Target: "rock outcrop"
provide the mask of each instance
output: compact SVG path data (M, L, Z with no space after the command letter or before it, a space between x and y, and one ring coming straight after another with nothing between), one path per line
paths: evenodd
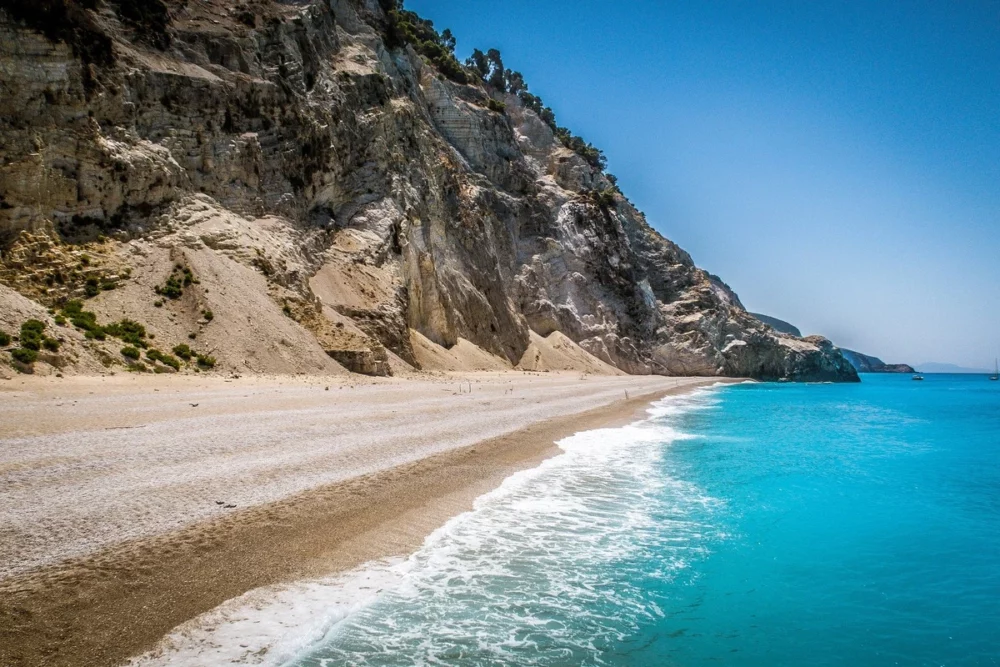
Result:
M886 364L881 359L843 348L838 348L844 357L858 373L914 373L914 368L906 364ZM789 334L796 337L801 337L801 332L797 327L783 320L757 313L750 313L757 319L766 324L780 333Z
M859 373L906 373L911 374L916 372L912 366L905 364L888 364L884 362L879 358L870 356L841 347L841 351L845 357Z
M801 331L793 325L785 321L769 316L757 313L751 313L755 318L770 326L778 332L792 335L798 337L802 337Z
M106 255L101 265L116 285L85 302L102 318L124 315L145 322L167 348L191 334L211 342L221 369L268 372L336 372L341 363L356 371L384 375L395 364L418 366L413 338L447 349L468 342L513 367L555 331L602 362L629 373L700 374L817 381L858 379L854 369L828 340L780 334L751 316L724 282L696 267L689 254L656 232L599 168L560 141L549 125L516 95L504 95L481 83L456 84L410 46L387 40L386 4L368 0L203 0L195 3L178 0L13 0L0 8L0 280L45 307L56 307L93 277L72 253L94 246ZM179 299L155 299L153 291L178 265L205 276ZM28 273L17 264L37 250L69 264ZM52 240L39 250L39 234Z

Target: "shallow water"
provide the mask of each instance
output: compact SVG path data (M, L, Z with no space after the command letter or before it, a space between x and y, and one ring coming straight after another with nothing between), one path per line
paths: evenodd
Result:
M863 385L746 384L705 390L657 403L649 420L628 427L581 433L560 443L566 454L516 476L432 536L410 561L401 583L336 624L322 641L289 665L404 665L993 665L1000 662L1000 387L981 376L928 376L924 383L912 383L907 376L866 376Z

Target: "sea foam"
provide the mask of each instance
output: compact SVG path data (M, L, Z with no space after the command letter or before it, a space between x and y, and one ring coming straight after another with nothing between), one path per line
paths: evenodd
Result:
M703 517L718 502L695 486L663 472L663 449L686 435L675 428L678 416L714 406L713 390L700 391L664 399L650 406L648 419L627 426L581 432L558 442L564 453L506 479L500 487L476 500L473 510L453 518L429 536L421 548L404 562L377 562L340 577L251 592L178 629L154 652L133 663L145 667L158 664L185 665L216 663L326 667L337 665L412 665L601 664L605 649L664 612L647 584L649 580L670 580L707 552L706 537L712 530Z
M128 662L132 667L203 667L207 665L235 664L274 667L288 663L307 647L322 639L334 625L376 599L380 593L399 584L410 567L404 558L371 562L354 570L327 578L259 588L232 599L215 609L177 627L151 651Z

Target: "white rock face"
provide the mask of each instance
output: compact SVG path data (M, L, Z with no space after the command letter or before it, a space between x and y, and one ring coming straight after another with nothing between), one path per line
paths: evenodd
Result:
M516 365L531 345L531 335L560 333L598 358L629 373L710 374L803 379L855 379L854 371L828 342L786 339L750 316L725 284L696 267L685 252L655 232L620 193L601 203L589 193L611 188L608 178L559 142L546 124L514 96L448 81L409 47L388 50L380 34L385 19L376 1L256 2L253 17L210 11L215 4L165 0L171 19L165 31L137 30L110 11L86 13L88 24L74 24L66 42L52 42L0 10L0 84L7 93L0 100L0 245L15 243L21 230L50 229L65 241L78 242L103 234L125 242L155 240L161 249L214 254L261 278L239 283L267 297L250 301L291 312L290 327L346 351L385 355L383 347L414 364L410 330L445 348L465 339ZM325 299L312 290L321 272L351 285L352 293L324 286ZM278 345L292 335L263 332L260 346ZM507 104L503 113L486 108L490 96ZM336 337L337 324L351 336Z

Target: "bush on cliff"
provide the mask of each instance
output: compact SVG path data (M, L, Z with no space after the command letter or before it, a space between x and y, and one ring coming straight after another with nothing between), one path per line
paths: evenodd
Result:
M438 33L431 21L422 18L414 12L403 9L400 3L392 2L387 13L387 24L385 34L386 45L391 49L410 44L418 54L426 58L445 76L455 82L464 84L468 82L468 74L454 55L455 40L450 30L446 29L443 33Z
M104 329L97 322L96 315L92 312L83 310L82 302L78 300L70 300L65 303L62 309L62 315L70 320L75 327L84 331L85 335L88 339L104 340L106 336Z
M119 322L109 324L104 329L107 334L115 337L132 346L143 348L147 346L145 339L147 335L146 331L143 325L135 321L128 319L124 319Z
M528 86L520 72L505 68L501 54L496 48L484 53L476 48L466 63L468 70L476 75L488 86L499 92L517 95L526 108L531 109L551 128L563 145L577 153L594 169L602 172L606 167L606 159L602 151L565 128L558 126L554 112L542 102L541 98L529 92ZM494 106L488 103L490 110L498 111Z
M606 189L602 190L592 190L587 192L586 195L592 204L605 211L614 207L616 203L616 191L613 189Z
M84 290L87 297L95 297L101 292L99 278L92 276L86 279Z
M155 349L149 349L146 354L147 358L153 361L157 361L176 370L180 370L180 364L179 360L172 356Z
M17 348L11 351L11 355L14 360L20 363L27 365L34 363L37 359L38 355L37 351L24 348Z
M159 295L175 300L180 298L183 293L183 287L181 282L176 275L170 275L163 286L157 286L154 291Z
M112 336L131 346L145 349L148 345L146 341L147 333L143 325L131 319L126 319L103 326L99 325L96 315L92 312L83 310L82 303L78 300L67 301L62 310L62 315L69 319L75 327L84 331L85 335L88 339L105 340L108 335Z
M29 350L37 351L41 349L44 339L44 330L46 326L43 322L34 319L30 319L23 323L20 329L20 343L21 347Z
M459 83L465 83L477 79L498 92L517 95L527 108L531 109L553 130L564 145L578 154L595 170L602 171L606 168L606 159L602 151L565 128L557 126L555 113L543 104L541 98L530 93L522 73L504 67L502 55L498 49L490 49L485 53L475 48L463 67L454 56L455 38L447 28L441 35L435 30L431 21L422 18L414 12L403 9L401 0L381 0L381 4L387 15L385 41L388 48L397 48L410 43L418 53L428 59L444 76ZM487 107L493 111L503 114L502 101L487 101Z

